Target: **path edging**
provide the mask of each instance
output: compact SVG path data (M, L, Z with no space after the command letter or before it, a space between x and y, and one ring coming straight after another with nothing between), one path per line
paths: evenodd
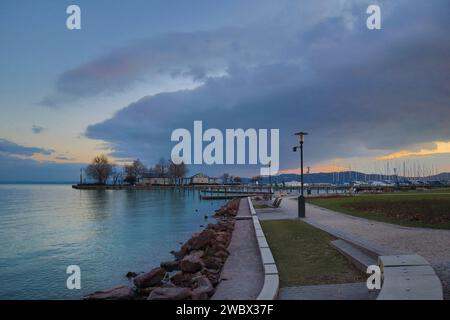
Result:
M250 197L246 197L248 202L258 244L258 246L264 270L264 284L262 289L257 298L257 300L273 300L277 299L279 288L279 277L278 270L275 263L274 259L259 221L258 217L254 208Z

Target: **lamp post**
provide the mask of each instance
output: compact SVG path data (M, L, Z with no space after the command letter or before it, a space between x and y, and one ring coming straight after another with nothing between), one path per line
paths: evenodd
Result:
M271 161L269 161L269 195L271 201L272 199L272 189L271 174Z
M301 218L305 217L305 206L304 187L303 166L303 150L304 136L308 134L309 133L303 132L299 132L294 135L298 136L299 142L299 146L297 146L293 147L293 151L296 152L299 148L300 150L300 161L301 181L301 193L299 197L298 198L298 217Z

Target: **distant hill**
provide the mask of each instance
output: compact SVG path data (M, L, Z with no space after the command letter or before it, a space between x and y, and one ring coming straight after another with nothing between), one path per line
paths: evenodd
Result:
M304 183L338 183L340 184L353 181L376 181L387 180L396 181L396 177L393 175L388 176L384 175L376 174L367 174L355 171L344 171L346 172L316 173L304 174ZM280 174L282 175L272 176L272 183L279 183L295 181L300 181L300 174ZM447 172L427 177L422 178L419 180L443 180L447 181L450 180L450 173ZM269 183L269 177L263 177L262 183ZM399 181L403 180L403 177L398 177ZM250 181L250 178L245 178L245 181Z

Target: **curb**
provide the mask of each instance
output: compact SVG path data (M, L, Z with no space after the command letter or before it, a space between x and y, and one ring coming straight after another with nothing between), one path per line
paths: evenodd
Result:
M247 197L247 199L252 217L254 227L264 271L264 283L263 287L256 300L276 300L278 295L279 287L279 276L277 268L272 254L262 229L259 220L257 216L250 197Z

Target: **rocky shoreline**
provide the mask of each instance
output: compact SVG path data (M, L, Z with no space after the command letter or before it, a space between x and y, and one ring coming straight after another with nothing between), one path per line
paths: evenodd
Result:
M217 224L208 224L204 230L195 234L181 246L180 250L171 252L176 260L163 262L157 267L148 272L139 274L132 272L127 273L127 277L132 279L134 286L120 286L95 292L83 298L89 300L181 300L185 299L200 300L205 300L212 296L219 282L222 268L229 254L227 248L230 243L236 217L239 207L240 199L233 199L216 211L214 216L217 220Z

